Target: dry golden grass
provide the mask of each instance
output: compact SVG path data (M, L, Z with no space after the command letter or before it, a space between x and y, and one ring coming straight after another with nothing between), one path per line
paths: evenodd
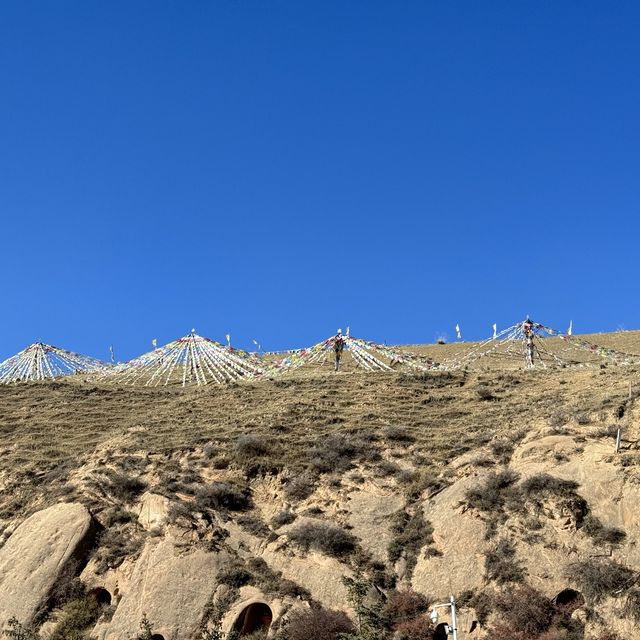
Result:
M628 394L629 384L638 385L638 367L608 366L604 368L579 368L506 371L499 369L413 375L393 372L369 374L348 369L337 374L327 369L307 369L288 374L285 378L193 388L116 387L77 377L58 381L0 386L0 521L26 513L63 493L68 474L90 460L167 459L178 452L201 452L206 445L209 458L223 459L242 472L255 473L278 471L301 473L312 465L313 451L331 434L342 433L361 442L371 441L383 454L398 447L387 428L399 428L409 439L412 466L445 468L448 461L493 439L516 438L533 425L550 423L560 409L570 416L587 413L605 427ZM234 447L239 437L249 434L264 438L268 445L252 469ZM598 336L598 343L624 350L640 352L640 333L619 333ZM425 352L460 349L463 345L431 346L420 347Z

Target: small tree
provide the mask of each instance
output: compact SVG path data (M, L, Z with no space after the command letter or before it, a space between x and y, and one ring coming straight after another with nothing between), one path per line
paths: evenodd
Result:
M357 629L355 633L342 633L339 637L343 640L384 640L385 634L381 618L379 603L367 604L367 596L372 586L371 581L367 579L361 559L356 559L353 576L341 578L348 592L348 599L355 611L357 619Z
M34 631L22 625L14 615L8 622L8 628L4 630L4 635L5 635L12 640L40 640L39 635Z
M141 618L140 625L141 633L137 636L136 640L151 640L153 633L151 624L147 617L146 613L143 613L142 620Z

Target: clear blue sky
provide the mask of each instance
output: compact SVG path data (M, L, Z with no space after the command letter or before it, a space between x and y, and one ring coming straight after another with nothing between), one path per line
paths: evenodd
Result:
M4 358L37 338L106 359L110 342L121 360L148 350L152 337L163 343L196 328L200 334L249 347L254 337L267 349L305 346L349 324L355 336L394 343L431 342L441 333L453 338L457 321L468 338L486 337L494 321L503 327L529 313L536 320L564 330L572 318L576 332L638 327L638 258L640 198L640 4L633 2L495 2L214 0L186 2L14 1L0 5L0 198L2 266L0 356Z

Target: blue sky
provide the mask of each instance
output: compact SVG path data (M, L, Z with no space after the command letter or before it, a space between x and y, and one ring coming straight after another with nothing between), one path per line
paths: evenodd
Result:
M222 341L229 331L236 345L249 347L254 337L268 350L304 346L348 325L358 337L394 343L430 342L443 333L453 339L457 322L468 339L489 336L493 321L503 327L527 315L563 330L572 318L578 332L637 328L640 122L640 4L629 2L426 2L231 0L180 2L22 2L0 4L0 240L2 263L0 358L38 339L106 359L110 342L123 360L192 330Z

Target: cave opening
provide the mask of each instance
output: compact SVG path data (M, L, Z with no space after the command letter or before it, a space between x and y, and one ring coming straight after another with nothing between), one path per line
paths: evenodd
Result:
M273 619L273 614L270 608L267 604L260 602L250 604L244 608L236 620L233 628L240 638L261 632L266 636Z

